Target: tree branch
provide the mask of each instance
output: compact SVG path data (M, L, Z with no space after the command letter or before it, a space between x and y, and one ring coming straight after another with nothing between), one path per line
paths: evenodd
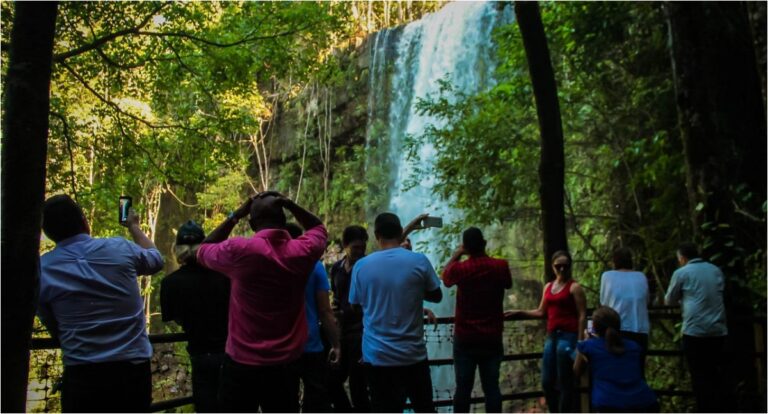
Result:
M69 51L53 55L53 62L60 63L67 59L87 52L99 48L108 42L120 37L132 34L135 34L148 24L155 15L163 8L170 3L162 3L150 13L136 26L124 29L101 37L90 43Z
M63 115L52 111L48 113L54 117L60 120L63 126L63 130L62 132L65 138L67 149L69 155L70 165L70 180L71 190L76 203L78 201L77 191L76 184L76 176L74 164L74 157L72 149L72 139L69 134L69 127L68 123Z
M165 32L143 31L140 30L134 33L140 35L167 37L178 37L190 40L212 46L222 48L226 48L260 40L266 40L279 38L302 32L312 28L315 24L312 25L274 34L261 36L254 36L252 32L242 39L228 43L222 43L210 40L184 32Z
M90 92L98 99L105 104L113 108L117 112L145 125L150 128L155 129L172 129L177 128L192 131L197 131L196 129L176 124L155 124L142 118L124 111L120 106L104 97L91 87L85 79L84 79L68 65L64 61L59 63L86 88Z
M167 183L175 184L175 182L172 178L154 159L151 153L145 148L134 141L129 134L127 134L123 126L122 120L119 113L115 115L115 119L117 122L118 128L122 136L130 143L146 155L147 158L151 165L165 178Z

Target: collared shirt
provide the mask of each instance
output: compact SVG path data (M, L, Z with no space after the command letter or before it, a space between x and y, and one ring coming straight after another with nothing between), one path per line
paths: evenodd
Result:
M427 359L427 352L424 340L423 319L423 302L425 294L440 288L440 282L431 264L425 255L398 247L375 252L361 259L354 265L349 296L349 303L362 305L364 327L362 352L364 361L376 366L402 366L411 365Z
M507 260L495 259L484 255L479 257L472 256L461 262L453 262L446 267L443 273L443 281L446 287L458 286L456 302L455 321L455 339L463 343L480 344L495 344L501 341L503 328L503 305L505 289L511 288L511 275Z
M163 268L163 259L157 248L145 249L123 238L93 238L83 233L60 241L54 249L41 257L41 272L38 314L41 320L50 330L58 332L65 365L73 365L119 361L141 361L151 358L152 349L148 339L143 304L136 276L156 273Z
M208 353L223 353L227 337L230 282L225 276L196 264L186 264L162 279L160 293L160 301L163 321L174 321L181 325L188 337L188 343L187 350L190 355L198 355Z
M601 277L600 303L615 310L621 316L621 330L647 334L650 327L647 307L649 296L647 277L640 271L623 271L611 270L603 273Z
M201 244L196 258L200 264L228 276L231 280L231 291L229 313L229 333L225 351L234 361L249 365L275 365L289 362L301 357L307 337L307 326L305 312L305 286L309 275L324 252L326 246L327 234L325 226L319 225L308 230L300 237L292 239L287 231L280 229L267 229L259 231L250 238L242 237L232 238L216 244Z
M691 260L684 266L674 272L668 289L665 298L666 303L670 305L678 304L682 300L683 334L698 337L724 336L728 333L726 324L725 309L723 301L724 276L721 270L716 266L697 258Z
M317 262L314 269L310 275L305 287L306 307L306 316L308 327L308 338L304 348L304 353L313 353L322 352L324 348L320 334L319 313L317 302L317 294L321 293L327 296L330 289L327 273L322 262Z

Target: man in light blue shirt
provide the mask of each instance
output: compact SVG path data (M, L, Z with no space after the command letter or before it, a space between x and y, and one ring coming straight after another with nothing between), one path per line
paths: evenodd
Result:
M43 230L47 237L56 243L56 247L41 257L41 272L38 315L51 334L60 341L64 362L62 393L62 412L82 412L147 411L151 402L151 381L150 358L153 352L147 335L143 301L139 291L137 276L156 273L163 268L163 258L152 242L140 229L138 216L131 210L126 223L135 243L119 237L103 239L91 238L89 225L80 207L67 195L57 195L46 200L43 209Z
M664 300L669 305L682 304L683 332L683 348L690 371L693 389L696 399L698 412L727 412L723 395L726 387L723 381L725 377L723 356L725 349L725 340L728 333L723 299L724 283L724 275L718 267L701 259L697 246L691 243L682 243L678 249L677 256L680 268L674 272Z
M438 303L443 299L439 280L429 260L422 254L412 252L400 246L403 231L399 218L391 213L381 213L375 220L375 235L381 250L362 258L354 265L348 302L361 305L363 312L363 360L368 366L372 412L402 412L407 398L413 403L415 412L434 412L430 371L427 361L427 351L423 336L423 300Z

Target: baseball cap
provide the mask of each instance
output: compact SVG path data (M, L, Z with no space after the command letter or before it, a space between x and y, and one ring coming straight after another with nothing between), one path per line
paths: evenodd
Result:
M178 230L176 240L176 245L183 245L198 244L202 242L205 238L205 234L201 226L200 226L192 220L189 220L181 226Z

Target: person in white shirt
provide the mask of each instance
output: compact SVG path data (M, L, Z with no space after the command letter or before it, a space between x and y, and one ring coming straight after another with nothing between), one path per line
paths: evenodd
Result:
M641 358L643 377L646 356L648 348L648 338L650 326L648 314L649 291L647 278L645 274L639 271L633 270L632 252L626 247L621 247L614 250L612 257L614 269L604 272L601 277L600 305L612 308L621 316L621 337L632 340L638 343L641 348Z

